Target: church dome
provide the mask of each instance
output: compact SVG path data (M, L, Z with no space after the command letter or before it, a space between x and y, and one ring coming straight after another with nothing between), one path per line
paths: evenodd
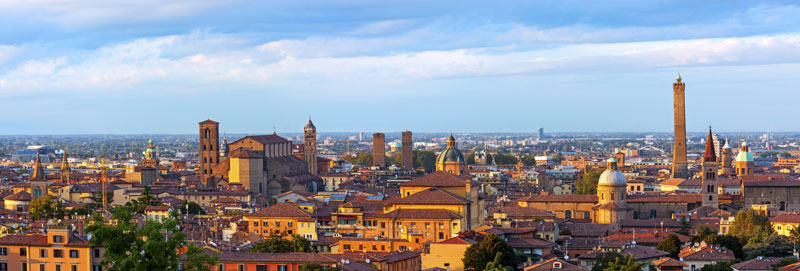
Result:
M749 150L748 144L745 140L742 144L740 152L737 154L735 162L754 162L754 159L752 154Z
M617 186L623 186L627 185L625 177L623 173L610 165L616 165L616 159L610 158L608 162L610 166L601 174L598 181L598 185Z
M437 158L437 163L452 162L466 162L464 156L458 149L454 148L446 148Z

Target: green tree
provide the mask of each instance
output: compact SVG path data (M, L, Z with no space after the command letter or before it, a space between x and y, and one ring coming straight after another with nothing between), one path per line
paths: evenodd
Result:
M494 156L495 161L497 165L506 164L516 164L518 160L515 156L507 154L500 153L496 153Z
M513 269L512 267L504 266L503 265L501 261L503 255L502 252L497 252L493 261L486 264L484 271L512 271Z
M294 235L290 241L285 233L281 233L277 234L271 233L267 238L254 244L250 251L256 253L276 253L299 252L313 252L312 250L310 241L299 235Z
M572 235L572 233L570 229L569 228L565 228L561 230L560 229L559 235L570 236Z
M522 162L523 160L524 165L528 167L537 165L536 164L535 160L535 156L529 155L525 155L521 157Z
M54 198L49 195L44 196L39 198L34 199L31 203L29 210L33 220L45 219L63 217L65 213L64 208L60 200Z
M603 271L641 271L648 263L643 263L637 262L633 256L628 255L621 257L615 259L614 262L609 263L608 267L604 268Z
M770 225L769 217L760 214L752 209L747 209L749 210L739 211L735 216L735 220L731 225L729 235L736 236L745 244L750 243L750 239L758 236L765 237L772 234L773 230Z
M720 245L733 251L737 259L741 259L744 258L743 244L739 238L735 236L729 235L721 235L716 238L716 244Z
M617 252L613 252L609 252L599 253L595 258L595 262L591 270L592 271L603 271L610 266L611 263L615 262L620 259L624 256Z
M793 245L786 237L778 235L773 232L765 236L757 236L750 239L747 244L743 247L745 259L747 260L755 258L759 256L770 257L783 257L791 255Z
M731 265L732 265L738 262L739 261L733 260L731 261L719 261L712 264L709 264L704 266L699 270L702 271L730 271L732 270Z
M682 244L678 237L670 233L665 239L657 244L656 249L670 253L672 258L677 258L679 253L681 249Z
M181 214L187 214L187 210L189 215L190 214L195 214L193 215L202 214L206 214L205 210L198 204L194 202L186 201L188 200L183 200L181 203L180 210Z
M475 158L475 151L472 151L467 155L466 160L467 164L471 165L476 163Z
M203 250L194 244L189 244L185 253L186 259L186 265L183 270L190 271L211 271L210 267L215 265L219 259L218 255L205 254Z
M583 175L581 179L575 182L576 189L578 194L582 194L586 195L588 194L593 195L597 193L597 188L598 182L601 172L594 170L586 170Z
M436 155L433 151L416 150L412 151L413 159L413 163L415 168L421 167L425 167L425 172L432 172L436 170Z
M357 164L361 164L365 166L372 166L373 162L373 158L372 153L364 152L363 153L359 153L354 159L354 160L350 162L353 162Z
M388 157L387 164L392 165L401 166L402 164L402 156L401 152L397 152Z
M497 253L500 253L499 263L503 266L516 266L515 258L515 254L512 248L504 241L496 235L490 234L481 241L468 247L462 260L464 264L465 270L476 271L485 270L487 264L494 261L497 257Z
M773 270L775 271L779 270L779 268L798 262L798 260L794 257L783 257L785 258L781 258L773 267Z
M185 243L185 235L179 228L178 214L175 210L162 222L151 220L146 221L143 227L138 227L134 220L133 212L127 206L120 206L113 209L112 218L118 222L113 226L98 213L94 214L86 231L92 235L89 241L90 245L97 247L102 247L106 250L101 264L109 271L135 271L158 270L177 270L179 257L178 251Z
M688 236L690 233L691 225L688 221L685 215L680 218L680 228L677 232L677 233Z

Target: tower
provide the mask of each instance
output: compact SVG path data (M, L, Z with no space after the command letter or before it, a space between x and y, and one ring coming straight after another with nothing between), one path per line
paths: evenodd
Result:
M735 167L736 175L740 177L752 174L752 171L755 165L754 160L752 154L749 150L749 146L746 140L742 142L739 153L737 155L735 162Z
M729 145L727 137L721 152L721 167L719 171L719 176L733 176L733 162L732 151Z
M382 133L374 133L373 136L373 166L381 167L385 167L385 135Z
M141 174L141 183L144 185L149 186L158 181L158 165L157 150L151 138L148 143L148 147L145 152L145 159L141 162L141 166L140 170Z
M107 184L108 180L106 168L103 161L103 165L101 165L101 198L102 206L101 208L105 210L108 206Z
M309 116L308 124L304 128L304 149L303 151L304 159L307 164L307 170L310 174L314 175L318 175L317 168L317 152L316 129Z
M702 206L706 206L715 208L719 208L718 182L717 178L718 168L718 163L715 151L713 137L711 132L711 128L710 126L704 154L702 161L702 183L701 187L702 191Z
M48 183L38 152L37 155L33 174L30 179L31 189L33 199L39 198L48 195L48 191L49 181Z
M674 178L688 178L688 172L686 148L686 136L685 113L685 86L680 75L679 73L673 86L674 108L674 136L672 176Z
M62 155L62 161L60 169L61 181L65 184L70 184L70 179L69 175L71 170L70 170L67 158L67 154L66 150L65 150Z
M220 147L220 156L222 157L226 157L229 155L228 144L226 137L223 137L221 146Z
M620 220L627 219L630 208L626 201L627 189L627 183L624 174L617 169L618 161L613 157L607 160L607 169L601 175L598 180L597 192L598 200L598 204L593 207L596 211L595 223L619 223Z
M411 170L414 169L413 164L413 155L412 151L413 147L412 131L403 131L402 134L402 149L401 153L402 163L402 167L407 170Z
M199 139L200 164L201 162L200 173L201 182L205 182L207 186L211 187L215 186L212 179L213 173L213 168L219 161L219 140L218 136L219 132L219 123L209 119L199 123L199 133L200 141Z

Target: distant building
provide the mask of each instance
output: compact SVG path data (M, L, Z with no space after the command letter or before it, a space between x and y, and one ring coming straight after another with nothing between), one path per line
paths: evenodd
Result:
M305 161L307 165L307 170L310 174L314 175L318 175L317 164L317 142L316 129L309 116L308 124L304 128L304 139L303 156Z
M402 150L401 155L402 163L402 167L407 170L413 169L413 156L412 152L413 146L412 131L403 131L402 134Z
M680 74L678 74L676 81L673 85L674 107L674 136L672 178L689 178L686 147L685 101L685 85L682 81Z
M450 173L456 175L461 175L467 173L466 168L466 160L461 152L457 148L455 139L452 134L451 134L447 142L447 148L443 152L438 155L436 162L436 171L441 171Z
M11 161L22 162L32 162L36 160L38 155L40 156L39 159L44 163L51 163L50 155L55 153L55 149L51 147L47 146L41 146L33 145L21 150L19 150L14 154L12 154Z
M540 140L544 140L544 128L542 127L541 126L538 130L538 139Z
M385 135L382 133L374 133L373 136L373 166L381 167L381 168L386 166L385 159L386 159L385 150Z

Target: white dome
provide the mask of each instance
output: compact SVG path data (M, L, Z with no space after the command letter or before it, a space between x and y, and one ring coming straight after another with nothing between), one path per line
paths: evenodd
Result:
M625 186L627 185L625 177L623 173L618 170L608 168L600 176L598 181L598 185L617 186Z

